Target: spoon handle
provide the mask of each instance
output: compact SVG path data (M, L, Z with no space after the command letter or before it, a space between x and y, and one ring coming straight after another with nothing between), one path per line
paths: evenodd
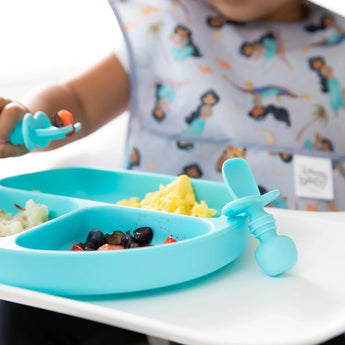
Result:
M256 260L265 273L271 276L276 276L285 272L294 267L297 261L297 249L292 239L286 236L277 235L276 230L275 220L273 216L265 211L263 207L277 198L280 194L277 189L261 195L253 175L246 161L239 158L234 158L224 162L222 170L223 178L233 200L223 207L222 214L228 217L232 217L241 214L246 214L249 218L249 230L260 242L255 254Z

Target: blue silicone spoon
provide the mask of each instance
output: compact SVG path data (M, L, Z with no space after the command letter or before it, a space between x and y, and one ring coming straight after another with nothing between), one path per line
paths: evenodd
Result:
M224 206L222 210L223 215L229 217L244 213L249 216L249 231L261 242L256 250L255 257L258 264L267 275L274 276L280 275L294 267L297 261L297 249L292 239L287 236L277 235L276 230L275 220L272 215L265 212L264 207L277 198L280 194L279 190L273 190L261 196L253 175L246 161L240 158L234 158L224 162L222 170L223 178L233 200Z
M25 144L25 145L29 151L33 151L38 147L44 148L49 145L50 141L65 138L67 134L71 133L73 130L76 132L81 129L81 124L79 123L62 127L58 127L52 126L50 121L47 115L43 112L36 112L35 115L28 113L24 116L23 120L17 124L13 130L10 135L9 142L15 145L20 145Z

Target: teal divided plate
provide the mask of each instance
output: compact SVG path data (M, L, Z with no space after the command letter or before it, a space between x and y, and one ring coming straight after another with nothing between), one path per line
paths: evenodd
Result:
M68 168L51 170L7 178L0 180L0 207L7 212L15 213L14 202L22 206L29 199L48 206L50 211L48 222L16 235L0 238L0 283L61 295L88 295L121 293L152 289L176 284L197 278L210 273L230 263L239 257L248 244L250 236L247 216L238 216L231 218L219 217L222 207L231 200L225 184L200 180L191 180L198 201L205 200L209 207L217 209L218 215L213 218L200 218L114 205L121 199L137 196L142 199L148 192L156 191L161 184L165 185L177 178L172 176L124 171L112 171L82 168ZM79 252L71 251L72 245L85 241L89 231L96 228L105 233L111 233L115 230L132 231L141 226L150 226L154 234L151 242L152 246L115 251L95 251ZM162 244L167 236L173 237L177 242L168 244Z

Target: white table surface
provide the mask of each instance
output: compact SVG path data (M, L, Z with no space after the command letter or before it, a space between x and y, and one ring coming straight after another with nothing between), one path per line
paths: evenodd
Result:
M184 284L150 291L127 294L65 298L0 284L0 298L6 300L43 308L137 331L161 338L173 340L184 344L223 345L259 344L270 345L316 344L331 338L345 331L345 213L323 214L281 210L270 210L277 220L278 233L292 236L297 246L299 254L298 264L287 274L274 278L266 276L257 265L254 259L254 252L258 243L254 238L241 257L231 264L212 274Z

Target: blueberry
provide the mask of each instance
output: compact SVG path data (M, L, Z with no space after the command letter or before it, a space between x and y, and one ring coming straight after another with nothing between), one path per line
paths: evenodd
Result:
M132 239L129 243L128 249L137 248L141 246L142 245L138 242L132 237Z
M127 231L121 239L121 245L123 245L125 249L129 248L130 244L131 241L132 243L133 238L131 234L130 235L130 231Z
M104 244L105 244L105 237L101 230L95 229L93 230L91 230L88 235L87 238L86 242L91 242L95 244L96 249Z
M137 242L130 233L130 231L127 231L124 235L121 240L121 245L123 245L125 249L134 248L136 248L140 246L140 243Z
M119 231L115 231L111 234L106 234L105 236L105 240L107 244L115 245L119 245L121 244L121 240L122 238L125 234L123 232Z
M97 249L98 247L97 248L94 242L86 242L82 244L82 248L86 251L93 251Z
M56 127L63 127L63 124L61 119L58 113L55 113L51 118L51 124Z
M151 240L153 236L153 233L151 228L149 227L140 227L142 228L137 228L137 229L133 231L133 238L141 244L148 244Z

